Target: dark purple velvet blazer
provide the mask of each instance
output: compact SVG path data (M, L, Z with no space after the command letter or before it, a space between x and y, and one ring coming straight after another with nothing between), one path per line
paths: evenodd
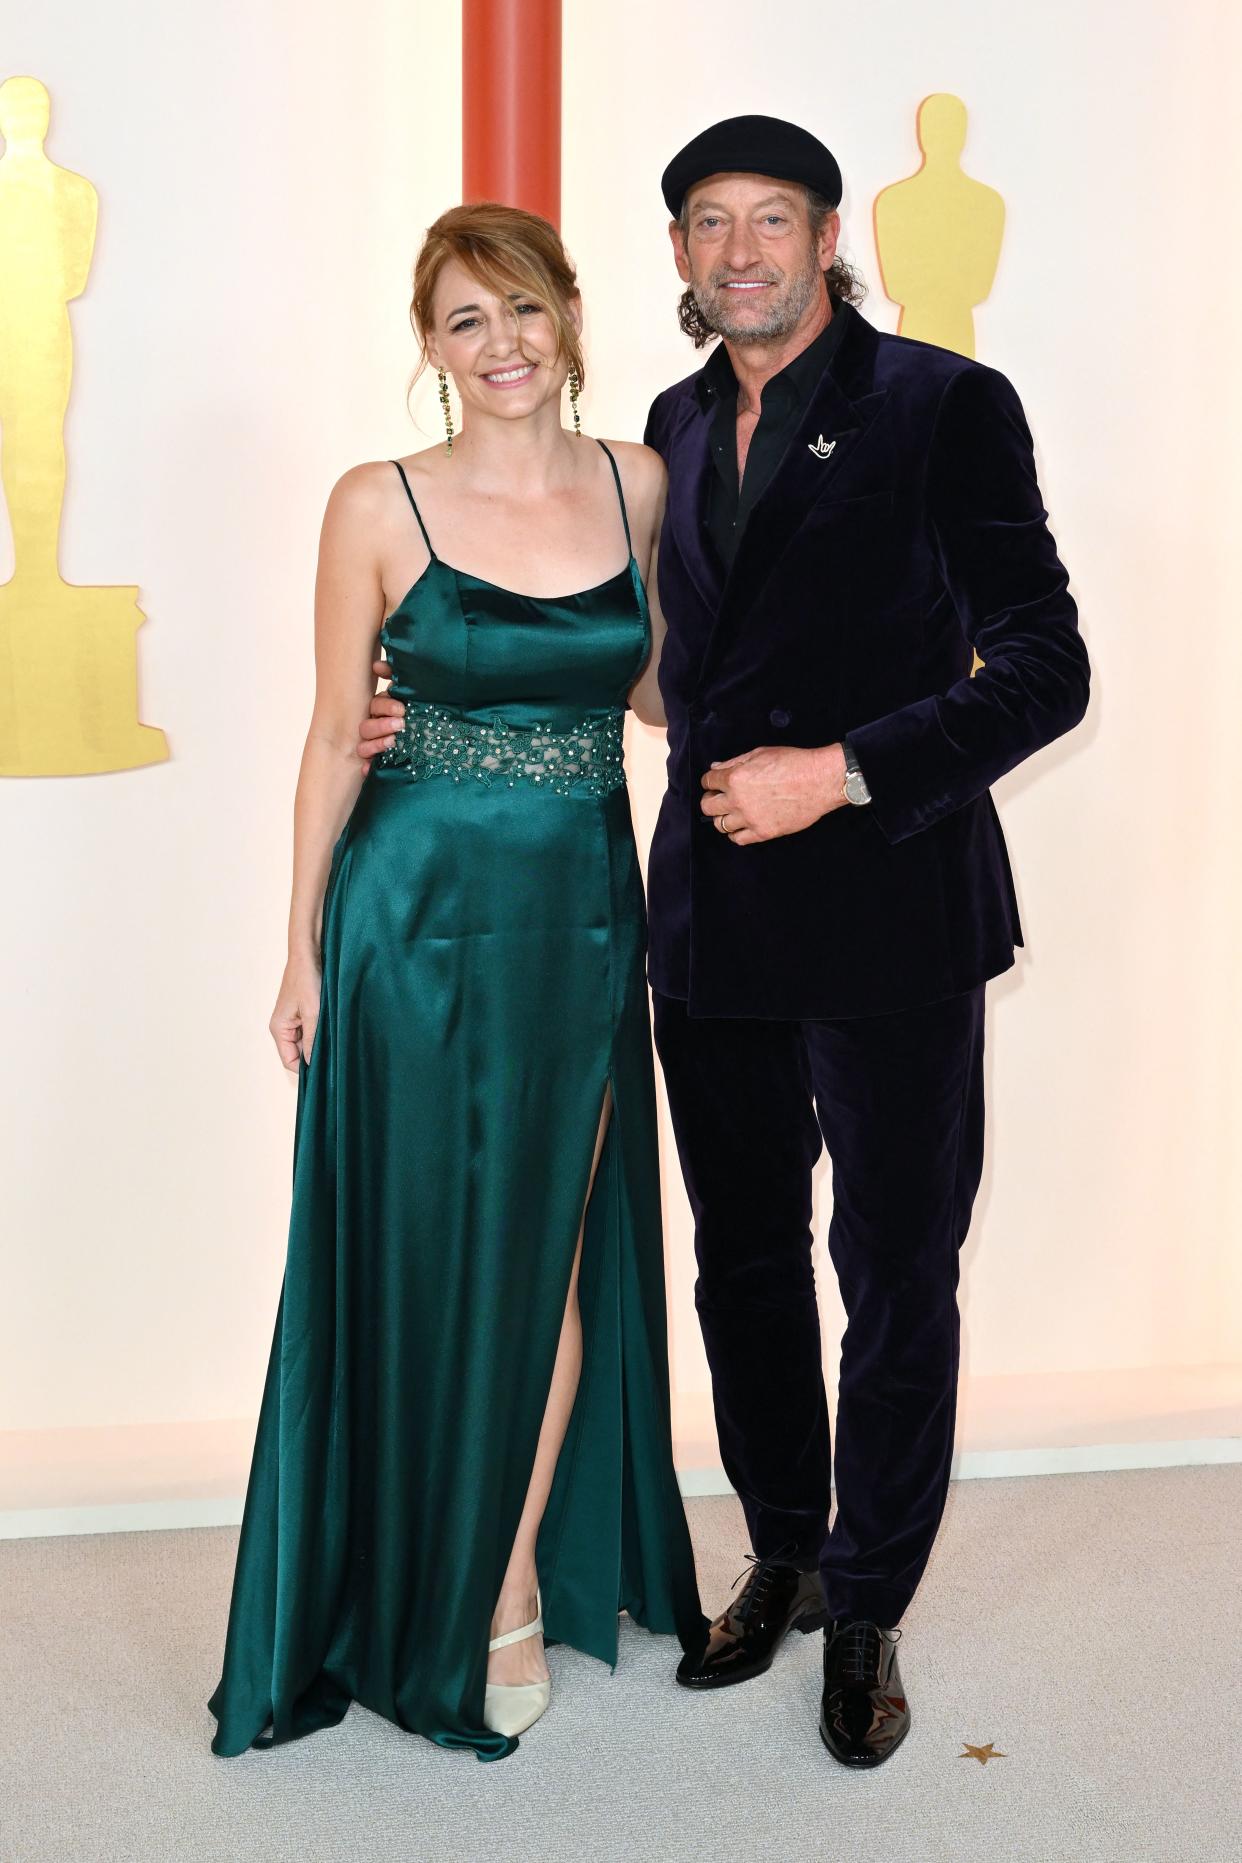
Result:
M1089 691L1089 664L1036 479L1031 439L1017 394L1002 374L945 350L878 332L850 306L837 307L849 323L787 451L753 510L726 578L705 532L709 422L690 376L654 401L645 437L669 466L669 497L659 556L659 593L668 627L660 678L668 720L668 785L649 861L650 977L655 990L687 998L691 1015L833 1019L913 1007L965 991L1010 967L1022 937L1006 849L988 786L1083 718ZM700 777L711 763L766 744L827 746L848 734L874 798L870 807L842 807L800 834L738 849L700 813ZM970 678L973 646L985 665Z

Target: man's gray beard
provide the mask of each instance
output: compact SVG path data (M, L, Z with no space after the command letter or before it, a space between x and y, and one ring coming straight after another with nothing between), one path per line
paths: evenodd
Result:
M769 305L767 313L762 319L735 322L730 314L726 287L692 287L695 301L704 320L712 330L722 337L740 343L759 343L776 342L786 337L796 328L817 295L823 275L813 252L803 271L788 278L785 295Z

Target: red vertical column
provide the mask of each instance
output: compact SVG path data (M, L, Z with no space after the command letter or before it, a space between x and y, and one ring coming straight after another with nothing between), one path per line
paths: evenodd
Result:
M492 199L537 212L559 227L560 213L561 70L561 0L462 0L463 56L463 201Z

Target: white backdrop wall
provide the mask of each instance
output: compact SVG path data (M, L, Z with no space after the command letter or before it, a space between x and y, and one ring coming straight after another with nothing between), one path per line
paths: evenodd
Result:
M310 616L317 526L329 485L347 464L424 445L438 429L425 382L406 420L408 269L422 229L460 191L458 9L403 0L232 0L199 15L146 0L50 0L6 40L4 72L39 75L53 92L52 155L100 188L100 234L88 293L74 308L76 363L62 569L72 581L141 584L142 717L169 733L171 762L132 774L0 784L4 884L2 1147L5 1299L0 1314L0 1429L206 1421L255 1412L283 1262L294 1093L265 1031L283 960L292 790L311 697ZM1236 12L1226 5L1052 0L1000 11L979 0L888 0L827 16L816 0L793 0L763 21L738 0L704 8L566 0L564 229L587 296L591 431L637 438L652 394L696 365L680 333L657 176L670 153L710 119L752 109L792 116L821 133L842 159L848 251L872 285L866 314L893 329L871 242L873 195L917 165L913 112L929 90L954 90L971 110L966 168L1006 197L1006 242L992 298L978 315L979 353L1017 383L1038 442L1043 486L1097 667L1094 706L1083 730L1000 787L1030 948L993 992L989 1021L991 1151L964 1279L966 1365L977 1375L1205 1366L1240 1359L1238 977L1239 650L1236 435L1242 408L1228 319L1237 296ZM707 1381L693 1309L690 1227L669 1142L665 1175L674 1380L681 1416L700 1408ZM631 727L633 795L644 844L659 801L663 750L655 734ZM841 1321L832 1292L823 1303L829 1359Z

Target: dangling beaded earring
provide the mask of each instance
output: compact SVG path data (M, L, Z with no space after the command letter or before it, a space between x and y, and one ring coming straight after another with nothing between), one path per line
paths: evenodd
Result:
M454 433L446 370L442 367L438 370L439 388L439 397L444 415L447 437L446 450L448 457L452 455Z
M573 417L574 430L577 437L581 437L582 433L578 399L581 387L581 383L577 370L571 366L568 375L568 384Z

